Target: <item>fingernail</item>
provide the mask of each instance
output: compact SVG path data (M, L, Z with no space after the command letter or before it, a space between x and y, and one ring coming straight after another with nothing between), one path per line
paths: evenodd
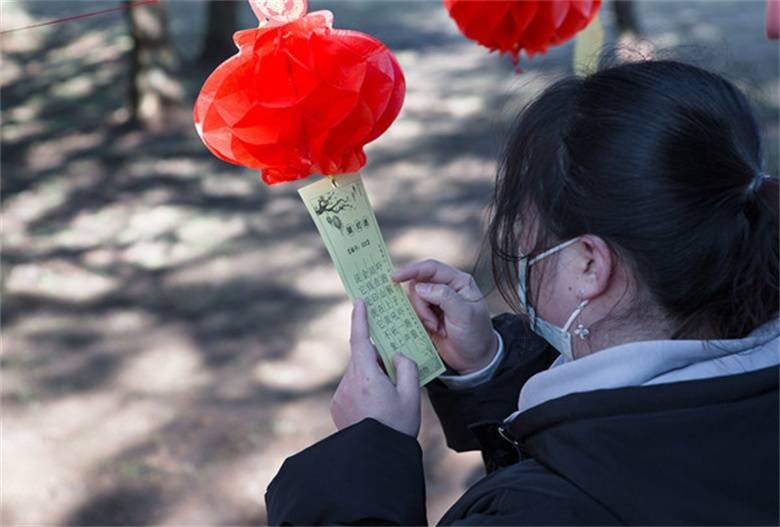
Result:
M429 293L431 290L431 284L427 283L417 283L415 286L415 290L419 293L424 293L422 294Z

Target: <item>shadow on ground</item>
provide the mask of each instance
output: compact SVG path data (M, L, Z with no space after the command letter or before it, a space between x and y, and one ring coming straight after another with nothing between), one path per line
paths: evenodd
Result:
M3 523L80 524L264 524L263 491L285 457L332 432L327 406L347 358L348 303L317 233L295 191L304 183L267 188L254 173L215 160L201 144L190 122L189 107L207 73L193 65L205 10L184 2L168 3L176 45L184 59L180 77L189 101L167 134L152 136L126 123L129 41L121 16L108 15L3 37L2 227L4 479ZM382 38L396 53L407 76L408 92L402 115L384 137L369 147L365 179L392 255L397 263L432 256L469 270L478 253L500 144L517 109L556 77L569 73L571 43L524 63L525 73L516 77L509 63L462 39L438 2L312 2L312 9L331 8L338 27L357 28ZM641 3L641 14L651 37L672 56L685 57L728 74L750 94L767 134L769 172L777 172L778 50L760 34L763 3ZM478 454L457 456L447 450L428 404L420 440L425 450L430 520L434 521L481 472ZM72 14L71 7L63 2L3 3L4 28ZM103 8L103 2L79 2L79 12ZM242 10L242 25L253 25L251 11ZM492 295L490 304L498 311L503 305ZM609 16L604 15L608 34L614 34ZM490 282L483 268L479 279Z

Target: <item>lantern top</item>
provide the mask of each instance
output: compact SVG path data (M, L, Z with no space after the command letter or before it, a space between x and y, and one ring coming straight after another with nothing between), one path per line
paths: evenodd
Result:
M260 27L273 26L282 25L302 17L306 14L308 7L307 0L248 0L253 11L258 18Z

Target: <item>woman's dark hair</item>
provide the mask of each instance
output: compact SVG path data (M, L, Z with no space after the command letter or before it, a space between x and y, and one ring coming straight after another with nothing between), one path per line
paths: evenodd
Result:
M763 146L758 126L745 95L723 77L688 64L665 60L626 64L601 70L583 78L567 78L554 83L520 113L498 171L489 228L493 275L500 294L511 307L519 311L516 289L519 237L528 211L534 209L537 219L534 247L527 254L533 254L581 234L594 234L604 239L616 257L628 264L651 298L674 325L674 338L709 335L713 338L740 338L775 315L779 308L778 286L778 178L765 179L754 193L749 187L763 171Z

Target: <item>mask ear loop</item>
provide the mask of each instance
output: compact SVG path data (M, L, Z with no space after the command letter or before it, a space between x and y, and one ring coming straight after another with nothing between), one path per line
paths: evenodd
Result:
M571 245L579 240L579 237L567 241L557 246L551 248L547 250L532 258L528 263L529 267L534 263L549 255L557 252Z
M523 280L522 284L518 284L518 286L523 285L517 288L523 292L521 301L529 318L532 329L535 325L536 316L535 311L531 308L528 296L528 276L530 265L528 257L524 256L518 260L518 267L522 268L523 272L518 274L518 281Z
M560 251L569 246L577 242L581 236L578 236L551 248L541 253L527 261L525 268L525 281L524 285L525 293L525 302L527 306L530 306L528 286L529 281L528 276L531 266L538 261L550 255ZM569 319L563 329L566 331L573 320L588 302L588 300L584 300L578 307ZM529 316L532 327L534 327L536 317L535 309L532 316L529 309Z

